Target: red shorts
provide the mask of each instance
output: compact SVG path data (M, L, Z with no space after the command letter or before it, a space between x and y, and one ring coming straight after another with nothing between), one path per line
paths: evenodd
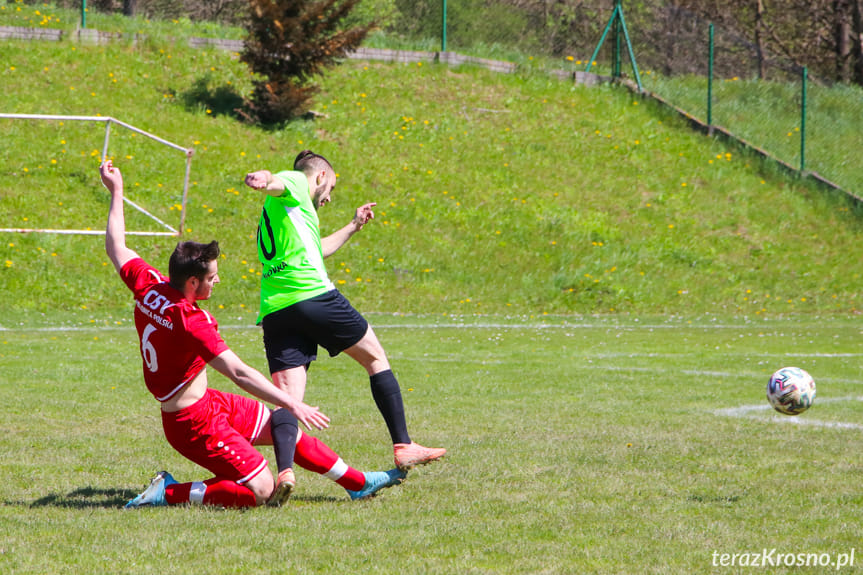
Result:
M260 402L246 397L207 388L205 396L190 407L172 413L162 412L163 429L170 445L183 456L208 470L218 477L235 481L241 484L248 481L267 468L267 459L251 444L260 436L267 414L267 408Z

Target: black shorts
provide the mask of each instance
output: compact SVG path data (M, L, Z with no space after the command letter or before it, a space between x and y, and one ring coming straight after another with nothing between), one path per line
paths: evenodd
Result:
M368 323L340 292L334 289L324 294L297 303L267 315L263 318L262 325L266 354L271 374L287 369L307 365L316 359L318 345L324 347L332 357L359 342L368 330Z

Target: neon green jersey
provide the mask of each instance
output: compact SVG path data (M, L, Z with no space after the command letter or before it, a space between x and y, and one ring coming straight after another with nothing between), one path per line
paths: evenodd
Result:
M285 184L285 191L280 197L266 196L257 232L258 256L262 265L261 296L258 322L271 313L334 289L333 283L329 280L324 263L321 245L319 221L310 196L308 181L303 172L285 171L274 175Z

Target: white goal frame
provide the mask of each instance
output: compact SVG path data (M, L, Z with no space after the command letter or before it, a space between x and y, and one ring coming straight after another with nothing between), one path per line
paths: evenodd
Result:
M181 236L185 225L186 209L192 157L195 149L185 148L112 117L23 114L14 114L0 113L0 119L52 120L101 122L105 124L105 132L102 153L103 160L108 157L111 124L115 124L174 149L183 152L186 158L186 163L179 223L177 229L166 223L124 195L124 201L169 231L162 232L134 231L127 231L126 235L153 236ZM0 228L0 233L43 233L85 235L105 235L105 230L45 229L7 228Z

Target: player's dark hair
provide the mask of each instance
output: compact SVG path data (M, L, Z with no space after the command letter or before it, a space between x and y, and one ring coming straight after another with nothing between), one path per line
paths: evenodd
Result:
M304 150L298 154L294 162L294 170L302 172L308 176L312 175L321 170L328 169L334 173L334 169L328 160L322 156L315 153L309 150Z
M219 257L220 249L217 240L206 244L191 241L179 242L169 260L169 272L170 284L181 292L188 278L195 277L203 281L208 271L209 263Z

